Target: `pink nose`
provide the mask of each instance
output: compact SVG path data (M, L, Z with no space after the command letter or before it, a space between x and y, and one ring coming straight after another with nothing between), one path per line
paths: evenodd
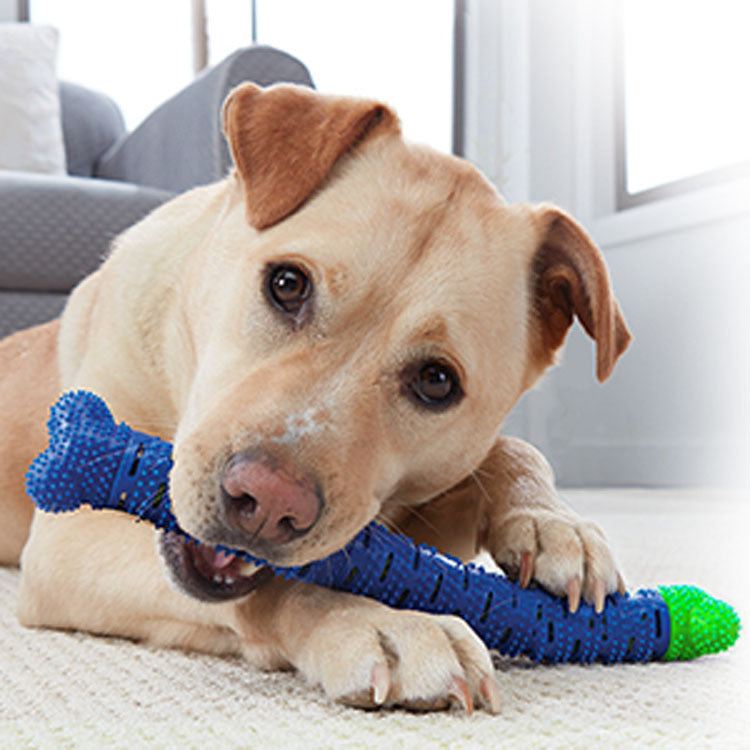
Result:
M238 454L228 463L222 482L225 493L226 512L229 522L237 531L250 536L252 541L260 541L276 545L283 544L307 533L315 524L320 514L322 503L313 481L305 475L293 475L282 468L273 466L267 462Z

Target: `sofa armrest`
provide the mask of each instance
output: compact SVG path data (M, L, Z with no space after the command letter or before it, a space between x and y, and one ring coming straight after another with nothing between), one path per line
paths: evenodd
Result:
M82 86L66 82L60 82L61 113L68 174L89 177L95 174L97 161L126 133L125 124L120 110L111 98Z
M86 275L97 268L108 251L114 237L173 195L160 190L98 179L66 176L62 177L5 171L0 176L0 290L67 293Z
M179 192L224 178L231 164L231 158L221 128L221 105L227 94L239 83L248 80L264 87L280 81L312 86L310 75L304 65L288 54L269 47L255 46L239 50L200 76L191 84L156 110L134 131L120 140L99 162L98 176Z

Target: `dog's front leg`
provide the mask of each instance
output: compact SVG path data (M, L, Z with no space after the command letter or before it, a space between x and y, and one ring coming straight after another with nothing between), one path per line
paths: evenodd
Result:
M553 473L548 463L538 451L526 442L511 437L500 437L480 466L462 482L425 505L399 514L396 519L397 528L416 539L467 560L486 548L507 574L525 586L533 579L555 594L568 597L572 611L577 609L581 596L601 611L606 594L625 587L604 535L597 525L581 518L561 499L555 487Z
M19 618L24 625L83 630L135 639L160 646L184 648L218 654L243 654L251 664L262 669L297 668L312 684L320 684L331 698L362 707L402 706L419 710L435 710L457 704L469 711L476 705L499 711L499 694L490 657L484 645L462 619L395 610L369 599L278 578L265 583L243 600L208 605L171 589L158 562L153 530L118 514L85 510L65 516L36 515L22 561L22 577L18 605Z
M174 647L219 654L237 654L240 650L239 639L228 623L234 604L230 603L209 605L178 593L168 583L158 556L153 528L118 513L83 509L71 514L50 515L36 512L21 562L21 581L17 606L19 621L26 626L81 630L137 640L164 647Z
M275 578L237 605L234 627L242 636L243 647L250 661L293 666L311 683L322 685L329 697L347 704L366 708L400 706L416 710L439 710L455 704L470 712L476 704L494 713L499 710L500 700L491 660L483 643L460 618L393 609L370 599L306 584Z
M524 441L512 438L500 438L475 478L487 490L486 537L484 544L501 567L525 586L534 578L553 593L567 595L572 610L576 610L581 595L599 611L603 608L606 595L618 589L624 590L624 584L604 534L597 525L578 516L560 497L555 487L552 469L541 453Z

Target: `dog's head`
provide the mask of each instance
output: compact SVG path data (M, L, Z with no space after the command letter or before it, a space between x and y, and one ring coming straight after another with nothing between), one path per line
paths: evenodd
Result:
M384 105L371 101L323 96L291 85L263 89L247 84L232 92L224 107L224 127L237 168L228 179L225 201L205 242L183 270L186 290L180 314L190 340L182 372L184 404L175 440L175 464L171 478L174 511L185 530L208 543L242 548L277 565L301 564L336 551L390 503L419 505L465 478L485 457L506 414L554 359L576 314L597 345L597 375L606 379L630 339L599 253L582 228L553 206L507 206L495 190L468 162L404 142L396 116Z

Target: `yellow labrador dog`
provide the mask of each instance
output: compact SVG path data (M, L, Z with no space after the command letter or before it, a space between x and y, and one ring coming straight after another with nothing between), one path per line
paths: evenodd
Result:
M80 629L219 654L238 653L260 669L294 668L333 698L358 706L499 708L500 698L489 654L470 628L457 618L395 610L365 598L275 579L268 569L249 566L209 545L227 544L281 565L300 565L336 551L373 518L467 560L483 549L524 586L533 578L577 608L581 597L601 609L605 595L623 585L602 533L570 511L556 495L549 465L529 444L497 435L501 424L519 398L555 359L575 315L596 343L598 379L607 379L630 338L599 251L578 224L552 205L507 205L472 165L403 141L395 114L379 102L326 96L285 84L264 90L247 83L234 91L224 105L224 127L236 167L224 181L184 193L120 236L105 264L76 288L60 321L14 335L0 345L2 432L0 561L23 567L17 614L25 625ZM24 468L45 444L46 412L61 390L87 388L103 396L119 419L175 442L171 492L180 526L206 543L196 548L116 513L82 511L65 516L34 515L23 489Z

